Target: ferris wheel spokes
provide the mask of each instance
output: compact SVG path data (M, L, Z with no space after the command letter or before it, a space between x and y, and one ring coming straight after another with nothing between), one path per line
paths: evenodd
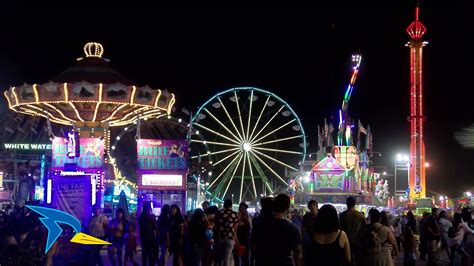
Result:
M239 150L241 149L237 150L233 153L227 156L213 164L215 166L226 160L232 156L236 155L237 153L242 152Z
M250 171L252 183L255 196L256 199L258 197L255 183L253 171L252 166L250 159L250 156L247 156L247 160L249 165L249 169Z
M227 170L239 157L240 156L236 156L223 170L211 183L209 186L210 189L216 182Z
M239 99L237 94L235 90L234 92L234 95L237 108L239 120L240 120L241 129L244 142L245 141L247 141L247 139L245 135L244 128L243 124L242 117L239 104Z
M239 166L242 160L242 155L239 156L239 161L238 161L236 166L235 167L228 183L226 189L225 189L223 194L222 195L221 199L225 199L224 198L233 180Z
M250 153L251 152L253 156L265 166L267 167L267 169L271 171L276 177L280 179L280 181L284 183L286 185L288 185L286 181L278 174L267 164L256 154L251 149Z
M252 145L252 147L261 146L267 144L273 143L280 142L293 139L301 138L304 136L302 135L297 135L295 136L289 137L277 139L275 140L263 142L257 143L254 142Z
M294 120L291 120L277 128L273 130L256 140L251 140L250 142L252 143L260 141L263 139L276 132L287 126L295 121L296 121L296 119L292 119Z
M195 142L205 144L221 145L224 146L238 147L241 146L237 144L223 143L221 142L207 141L192 139L191 138L191 142Z
M240 187L239 204L242 200L243 184L244 183L245 173L245 168L246 162L247 152L244 152L244 158L242 164L242 168L241 183Z
M227 127L217 118L206 108L203 109L217 122L227 131L238 141L243 141L243 139L239 139L239 137L238 137Z
M281 161L270 156L261 152L256 149L254 151L259 154L279 164L286 167L291 169L295 171L298 171L298 169L296 169L296 168L289 165L283 162L281 162Z
M302 152L298 152L289 150L275 149L270 148L256 147L251 147L256 150L261 150L277 152L292 154L302 155L303 154Z
M251 140L250 142L251 142L256 138L257 138L262 131L270 124L273 120L281 111L281 110L286 106L282 105L279 110L275 113L259 131L255 136L250 136Z
M245 137L241 136L239 131L233 120L229 114L227 110L227 109L224 104L220 98L219 96L218 98L219 102L223 108L223 109L227 116L229 120L233 126L237 133L243 141L244 138Z
M210 152L210 151L207 153L203 155L196 155L191 157L191 159L195 159L199 157L200 156L208 156L217 154L224 153L232 151L238 150L241 148L239 147L235 147L237 148L232 148L224 150L222 150L214 152Z
M224 138L237 144L241 144L237 141L239 140L235 140L230 138L215 131L209 128L198 123L196 123L194 124L200 127L200 128L205 129L205 130L210 132L220 137Z
M250 139L249 136L249 132L251 119L252 113L252 106L254 98L254 92L252 89L250 99L250 105L248 118L247 129L246 136L247 140Z
M268 103L271 96L272 95L268 95L268 96L262 109L254 126L249 138L251 139L251 135L252 137L254 133L262 116L265 109Z

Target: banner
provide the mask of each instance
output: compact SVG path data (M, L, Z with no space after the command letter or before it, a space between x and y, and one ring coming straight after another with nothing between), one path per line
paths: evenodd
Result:
M137 143L137 150L138 170L187 170L188 165L187 161L188 155L188 146L187 141L181 140L166 140L144 139L139 139Z
M68 158L67 139L65 138L60 138L58 137L53 140L52 149L52 168L60 168L64 167L65 163L76 163L79 168L101 168L103 164L104 150L104 141L98 138L80 138L80 156L76 158Z
M80 176L66 176L55 178L53 185L53 205L59 210L63 211L72 215L78 219L83 223L85 223L89 220L91 216L92 194L91 175L82 175Z

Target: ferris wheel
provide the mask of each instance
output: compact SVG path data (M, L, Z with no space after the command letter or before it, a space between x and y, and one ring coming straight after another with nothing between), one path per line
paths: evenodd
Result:
M283 99L268 91L252 87L240 87L224 91L213 96L202 105L192 119L193 134L189 137L191 142L200 146L192 152L191 159L199 163L204 163L211 168L207 174L201 178L205 180L207 194L214 198L222 200L231 196L233 200L243 201L253 200L259 197L273 194L286 189L288 185L286 180L289 171L298 172L299 166L305 161L307 143L303 127L300 120L294 111Z

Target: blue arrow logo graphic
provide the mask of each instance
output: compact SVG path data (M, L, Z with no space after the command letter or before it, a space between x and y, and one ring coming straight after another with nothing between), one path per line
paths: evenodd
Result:
M45 253L47 253L51 247L60 235L63 230L59 225L59 223L66 224L72 227L76 232L74 236L71 240L71 242L90 245L93 244L100 244L102 245L111 243L106 242L94 237L81 233L81 225L79 220L73 216L65 212L50 208L28 205L24 205L33 211L44 217L39 218L44 225L48 231Z

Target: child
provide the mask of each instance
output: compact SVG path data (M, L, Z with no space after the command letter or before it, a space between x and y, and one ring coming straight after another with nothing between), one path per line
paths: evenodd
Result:
M130 223L128 226L128 231L125 235L126 242L125 255L124 265L126 265L128 258L130 258L130 262L135 266L139 265L137 264L139 263L135 262L134 258L137 253L137 240L136 242L137 237L134 224Z
M404 266L415 266L416 264L416 256L418 248L418 242L417 242L413 233L411 230L407 229L405 232L403 239L403 243L402 245L404 252Z

